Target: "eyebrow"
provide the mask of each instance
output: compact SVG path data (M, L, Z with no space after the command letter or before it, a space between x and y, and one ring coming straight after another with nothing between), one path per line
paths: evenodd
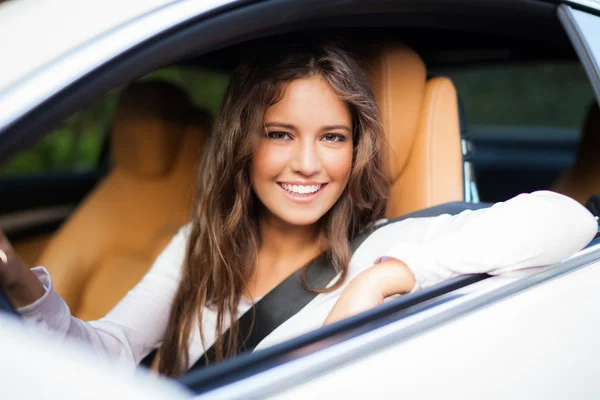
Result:
M287 129L292 130L296 130L296 129L293 125L289 124L282 123L278 122L271 122L264 125L266 127L278 127Z
M265 123L265 127L278 127L287 129L292 130L297 130L296 127L290 124L287 124L279 122L271 122L266 124ZM351 133L352 133L352 129L349 127L345 125L327 125L322 127L322 130L345 130Z
M323 130L345 130L351 133L352 133L352 129L349 127L345 125L327 125L323 127Z

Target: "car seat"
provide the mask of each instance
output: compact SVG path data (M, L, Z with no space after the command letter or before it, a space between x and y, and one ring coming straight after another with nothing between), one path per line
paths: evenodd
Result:
M188 221L198 164L206 134L206 120L200 112L194 110L188 98L181 90L167 83L150 81L135 83L126 88L119 98L112 127L111 146L114 165L107 177L86 197L55 235L41 256L38 264L46 267L51 274L55 290L66 300L74 316L86 320L101 318L143 277L157 256L181 226Z
M369 46L365 53L365 59L373 90L380 109L382 120L387 137L387 173L392 184L387 207L387 218L393 218L407 213L448 202L464 200L463 166L457 94L451 79L444 77L435 77L428 80L424 62L414 51L400 43L387 43L376 46Z

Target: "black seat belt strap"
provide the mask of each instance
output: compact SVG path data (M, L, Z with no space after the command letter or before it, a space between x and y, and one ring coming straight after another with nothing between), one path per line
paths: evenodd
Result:
M238 348L236 354L252 350L267 336L283 323L298 312L314 299L318 293L307 290L303 287L301 280L302 268L288 277L262 298L249 310L240 317L238 324ZM313 262L306 271L305 279L310 288L324 289L336 276L337 272L330 263L326 261L326 257L322 255ZM207 363L214 363L216 359L216 348L215 344L206 351L206 356L201 357L191 369L203 368ZM224 335L224 344L228 341L229 329Z

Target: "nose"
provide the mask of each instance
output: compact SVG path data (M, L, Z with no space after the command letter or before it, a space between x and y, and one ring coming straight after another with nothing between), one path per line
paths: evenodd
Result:
M314 175L320 171L322 165L320 155L315 145L312 141L302 141L295 146L293 155L291 159L290 166L293 171L308 176Z

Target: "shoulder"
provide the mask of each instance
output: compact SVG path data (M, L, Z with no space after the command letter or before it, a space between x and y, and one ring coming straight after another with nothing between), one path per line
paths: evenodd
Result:
M150 271L152 273L161 272L159 273L179 274L184 261L192 225L193 224L189 223L180 227L175 234L171 233L168 237L164 237L163 241L162 249L155 259Z
M192 222L188 222L188 223L180 227L176 235L176 236L180 236L185 239L188 239L192 229Z

